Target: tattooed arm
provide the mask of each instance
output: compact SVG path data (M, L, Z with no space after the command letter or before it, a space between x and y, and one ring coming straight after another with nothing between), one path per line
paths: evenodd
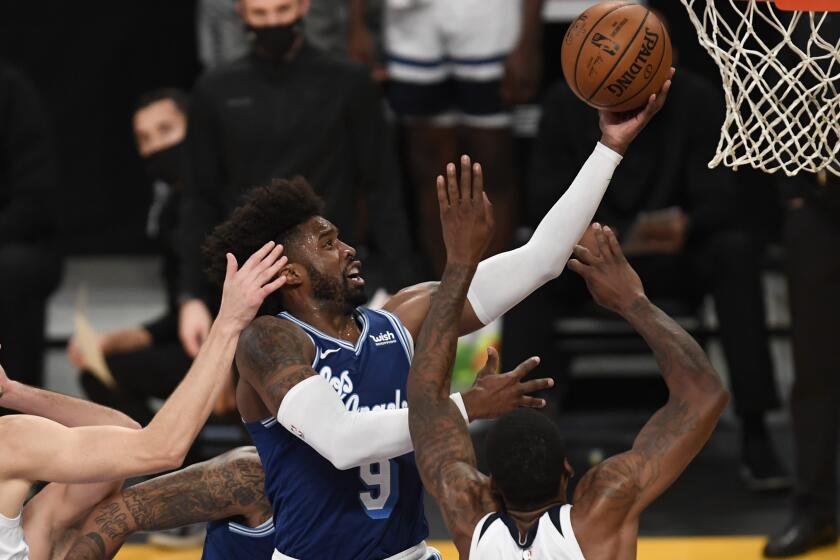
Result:
M113 557L130 534L140 531L153 531L175 528L195 523L212 521L237 516L245 517L247 525L258 526L272 516L271 506L263 494L264 474L260 461L253 447L237 449L206 462L135 485L100 503L86 519L79 532L80 536L64 560L96 560Z
M462 558L467 558L473 529L483 515L495 509L487 480L477 469L473 447L463 419L449 399L451 375L459 329L459 317L464 307L467 291L479 261L492 236L493 223L491 207L484 194L480 166L462 168L461 189L455 178L455 167L449 164L446 182L441 176L436 179L443 235L447 250L447 266L419 335L408 382L409 424L418 467L425 487L434 497L443 513L444 519ZM471 184L463 176L472 171L477 179Z
M575 248L575 259L570 261L569 267L583 276L592 295L599 304L622 315L645 340L652 349L669 391L669 401L651 418L638 435L630 451L611 458L589 471L577 487L575 494L575 516L587 518L581 530L590 547L586 554L592 554L592 547L609 546L608 535L615 534L619 527L635 527L642 511L675 481L708 440L728 400L728 394L704 352L689 334L645 297L641 281L624 256L616 237L610 229L593 226L597 246L591 250L581 246Z

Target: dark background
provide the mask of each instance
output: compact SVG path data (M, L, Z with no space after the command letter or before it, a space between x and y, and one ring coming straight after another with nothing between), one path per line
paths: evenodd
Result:
M0 3L0 57L19 67L34 82L53 121L57 138L61 182L58 188L61 240L67 254L143 253L151 250L143 232L151 193L134 149L130 118L139 94L165 85L190 89L201 70L196 53L195 0L152 0L120 2L93 0L78 2L47 0L36 3L16 1ZM679 0L655 0L648 3L664 14L670 25L673 42L679 51L678 65L687 65L720 84L717 68L697 42L697 36ZM544 86L562 78L558 56L566 24L547 24L544 39Z

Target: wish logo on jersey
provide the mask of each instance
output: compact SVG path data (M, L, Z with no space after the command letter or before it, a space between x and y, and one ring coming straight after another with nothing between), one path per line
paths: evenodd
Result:
M390 331L386 331L377 335L370 335L371 340L374 342L377 347L389 344L393 344L397 342L397 339L394 333Z
M352 379L348 370L344 370L339 374L334 374L332 370L329 366L323 366L319 373L339 395L341 399L344 403L348 411L390 410L409 407L407 401L402 398L402 393L399 388L394 391L394 400L369 406L359 406L359 396L355 393ZM391 332L386 334L394 336Z

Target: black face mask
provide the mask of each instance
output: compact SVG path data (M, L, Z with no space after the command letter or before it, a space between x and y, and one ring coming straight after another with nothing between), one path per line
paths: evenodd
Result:
M182 175L182 165L184 153L184 142L180 142L171 146L153 153L144 158L144 166L146 171L150 178L157 180L161 180L171 185L180 183Z
M273 62L282 62L288 53L295 41L302 33L303 23L302 19L298 19L288 24L271 26L259 27L247 26L254 48L256 54Z

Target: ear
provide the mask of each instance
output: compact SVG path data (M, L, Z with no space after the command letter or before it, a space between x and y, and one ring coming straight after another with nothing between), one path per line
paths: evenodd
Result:
M245 14L245 9L244 4L245 0L237 0L235 4L235 10L237 14L240 18L244 20L245 19L244 12Z
M280 274L286 277L286 286L298 286L302 283L306 273L305 268L296 263L290 263L281 269Z
M300 17L305 17L308 13L310 9L311 4L311 0L299 0L299 13Z
M504 500L503 495L496 483L491 473L489 477L489 485L491 496L495 504L498 511L502 511L504 508Z
M569 479L573 478L575 476L575 472L573 468L569 462L567 458L564 461L564 469Z

